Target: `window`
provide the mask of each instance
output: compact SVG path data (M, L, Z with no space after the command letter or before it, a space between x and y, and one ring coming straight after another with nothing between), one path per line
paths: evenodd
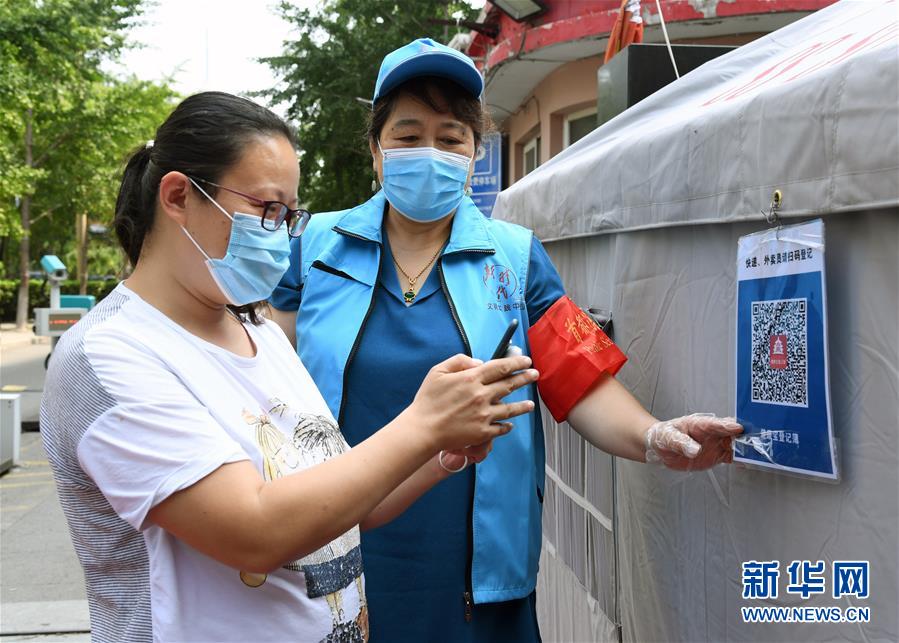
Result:
M573 144L594 130L597 126L597 111L594 107L570 114L566 117L564 122L563 147L566 148Z
M540 136L536 136L523 147L523 176L528 174L540 165L540 150L541 140Z

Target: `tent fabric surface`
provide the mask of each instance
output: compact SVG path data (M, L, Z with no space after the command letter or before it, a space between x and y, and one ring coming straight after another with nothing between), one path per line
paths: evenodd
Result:
M530 227L544 240L587 234L685 224L758 219L760 210L768 208L774 188L784 191L783 217L884 207L899 202L899 39L899 7L895 0L845 0L707 63L615 117L500 194L493 215Z
M895 1L842 1L700 67L596 130L499 195L494 216L532 227L543 240L574 302L612 313L614 339L630 359L617 376L659 419L699 411L734 414L736 259L738 237L766 228L763 214L775 188L784 192L783 218L824 218L832 414L842 477L834 484L732 465L686 474L613 458L585 443L575 432L544 415L548 471L544 505L544 545L536 605L545 641L618 641L679 641L899 641L899 39L899 6ZM795 560L824 561L828 574L838 560L870 560L870 597L832 599L830 578L825 593L804 599L787 591L789 564ZM740 607L869 607L869 623L745 623ZM779 561L779 597L756 602L742 598L742 562Z
M843 478L834 484L734 466L685 474L612 458L585 443L568 425L556 426L545 412L548 472L544 502L544 552L538 584L537 609L545 642L614 641L605 622L620 623L624 642L841 641L899 641L899 351L899 208L885 210L838 213L825 217L827 286L833 422ZM729 416L734 411L736 239L760 228L756 223L725 223L697 228L689 226L560 240L546 244L573 300L583 306L612 310L614 339L630 358L616 377L658 418L674 417L697 410ZM868 600L832 599L829 593L804 600L786 592L788 565L794 560L823 560L829 573L835 560L870 560L871 592ZM750 624L742 622L740 607L870 607L869 624ZM741 564L752 560L780 562L779 597L771 601L742 600ZM612 518L612 530L604 529L602 517Z

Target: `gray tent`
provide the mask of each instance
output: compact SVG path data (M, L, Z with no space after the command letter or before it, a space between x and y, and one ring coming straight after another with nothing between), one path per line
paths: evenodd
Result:
M721 466L710 472L682 474L611 458L587 445L572 431L547 420L547 486L538 609L546 641L618 640L617 624L625 641L899 641L899 251L899 8L894 0L842 1L700 67L607 123L499 195L494 216L531 227L545 243L573 299L581 306L612 311L615 341L631 358L618 376L657 417L674 417L691 411L734 412L736 257L738 237L767 228L763 215L776 188L782 190L785 224L822 216L825 223L831 398L842 480L830 484L735 466ZM870 623L812 624L805 623L749 624L742 621L742 562L781 561L780 595L761 606L870 607ZM870 597L863 599L817 595L804 600L783 591L789 562L805 560L870 560Z

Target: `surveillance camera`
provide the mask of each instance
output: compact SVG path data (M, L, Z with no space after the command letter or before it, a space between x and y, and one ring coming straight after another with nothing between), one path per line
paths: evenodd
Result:
M56 255L44 255L41 259L41 266L50 278L56 280L63 280L67 279L68 275L66 267Z

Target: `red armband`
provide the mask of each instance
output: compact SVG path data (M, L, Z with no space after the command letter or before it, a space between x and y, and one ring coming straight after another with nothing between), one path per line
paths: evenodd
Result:
M564 421L575 404L580 401L603 373L615 374L628 359L589 316L584 312L567 296L563 296L548 309L537 323L529 329L528 334L533 365L540 373L538 388L542 399L557 422Z

